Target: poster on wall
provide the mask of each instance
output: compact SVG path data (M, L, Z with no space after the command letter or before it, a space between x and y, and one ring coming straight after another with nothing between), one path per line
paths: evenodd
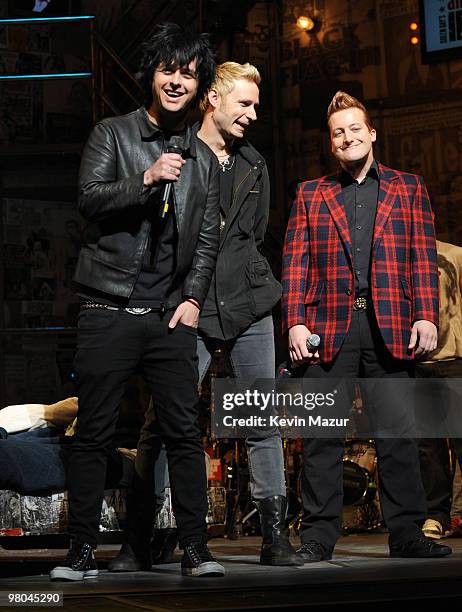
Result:
M462 57L462 3L458 0L420 0L420 7L422 30L422 43L423 41L422 53L423 61L428 63L433 62L441 62Z
M40 142L44 138L41 134L41 109L43 98L43 84L38 82L11 81L0 86L0 146ZM0 54L0 74L9 71L5 66L11 59L10 51Z
M460 216L462 201L462 108L456 103L434 103L392 110L384 114L382 133L382 139L386 141L386 160L389 165L423 176L428 189L435 214L435 221L438 238L454 244L462 244L462 222Z
M67 203L12 199L5 199L3 209L3 261L5 280L5 327L36 327L54 325L64 325L74 325L77 300L72 287L72 278L81 244L81 222L77 212L72 204Z

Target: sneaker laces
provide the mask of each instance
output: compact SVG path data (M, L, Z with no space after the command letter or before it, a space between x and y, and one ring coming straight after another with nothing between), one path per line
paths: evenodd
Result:
M322 552L320 553L325 554L327 552L324 546L319 542L314 540L311 540L307 542L302 544L299 550L301 552L310 552L317 553Z
M73 540L71 544L67 554L65 558L65 562L74 563L79 564L85 560L92 548L89 544L85 543L79 543Z
M214 561L216 560L205 544L189 544L185 546L185 550L187 551L194 563L200 564L201 562Z

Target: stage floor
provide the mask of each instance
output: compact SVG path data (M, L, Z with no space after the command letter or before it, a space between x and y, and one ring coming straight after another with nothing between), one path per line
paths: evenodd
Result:
M387 535L382 534L368 534L343 536L337 546L332 561L306 565L300 568L276 568L261 566L258 562L259 538L242 538L238 540L215 539L210 542L210 547L226 568L227 574L222 578L197 578L181 577L178 563L153 567L153 571L128 574L110 574L104 569L108 560L114 556L118 547L111 545L100 546L97 553L101 570L99 579L76 583L50 583L46 574L66 552L62 550L0 550L0 592L64 592L64 610L91 612L141 610L163 611L174 610L188 611L257 610L334 609L344 611L360 610L389 611L391 605L405 602L414 609L424 603L430 606L459 606L462 602L462 539L446 539L442 541L453 547L453 554L443 559L418 560L388 559Z

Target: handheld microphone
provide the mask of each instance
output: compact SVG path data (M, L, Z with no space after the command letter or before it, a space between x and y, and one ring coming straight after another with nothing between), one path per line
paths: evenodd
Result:
M161 195L160 201L159 216L162 220L166 218L173 202L174 193L172 181L167 181L164 185ZM171 137L172 143L168 145L165 152L168 153L175 153L181 156L183 155L183 150L180 144L180 140L182 142L182 138L177 136Z
M307 339L306 344L307 350L311 352L311 351L315 351L319 348L321 340L320 336L317 334L311 334Z
M281 363L277 369L276 379L282 379L294 377L298 377L296 373L301 366L286 361ZM321 337L317 334L311 334L306 341L306 347L309 352L315 352L319 348L321 341Z

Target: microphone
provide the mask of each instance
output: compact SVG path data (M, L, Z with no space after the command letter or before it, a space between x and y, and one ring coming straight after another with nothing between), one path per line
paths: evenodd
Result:
M286 361L278 365L276 379L285 379L287 378L296 377L296 372L301 366ZM311 334L306 341L306 347L309 352L315 352L319 348L321 341L321 337L317 334Z
M167 181L164 185L161 195L160 201L159 216L162 220L166 218L173 202L174 193L172 181ZM181 156L183 155L183 149L181 145L183 142L183 138L178 136L173 136L170 143L164 152L169 153L175 153Z
M315 351L319 348L321 340L320 336L317 334L311 334L307 339L306 344L307 350L311 352L312 351L316 352Z

